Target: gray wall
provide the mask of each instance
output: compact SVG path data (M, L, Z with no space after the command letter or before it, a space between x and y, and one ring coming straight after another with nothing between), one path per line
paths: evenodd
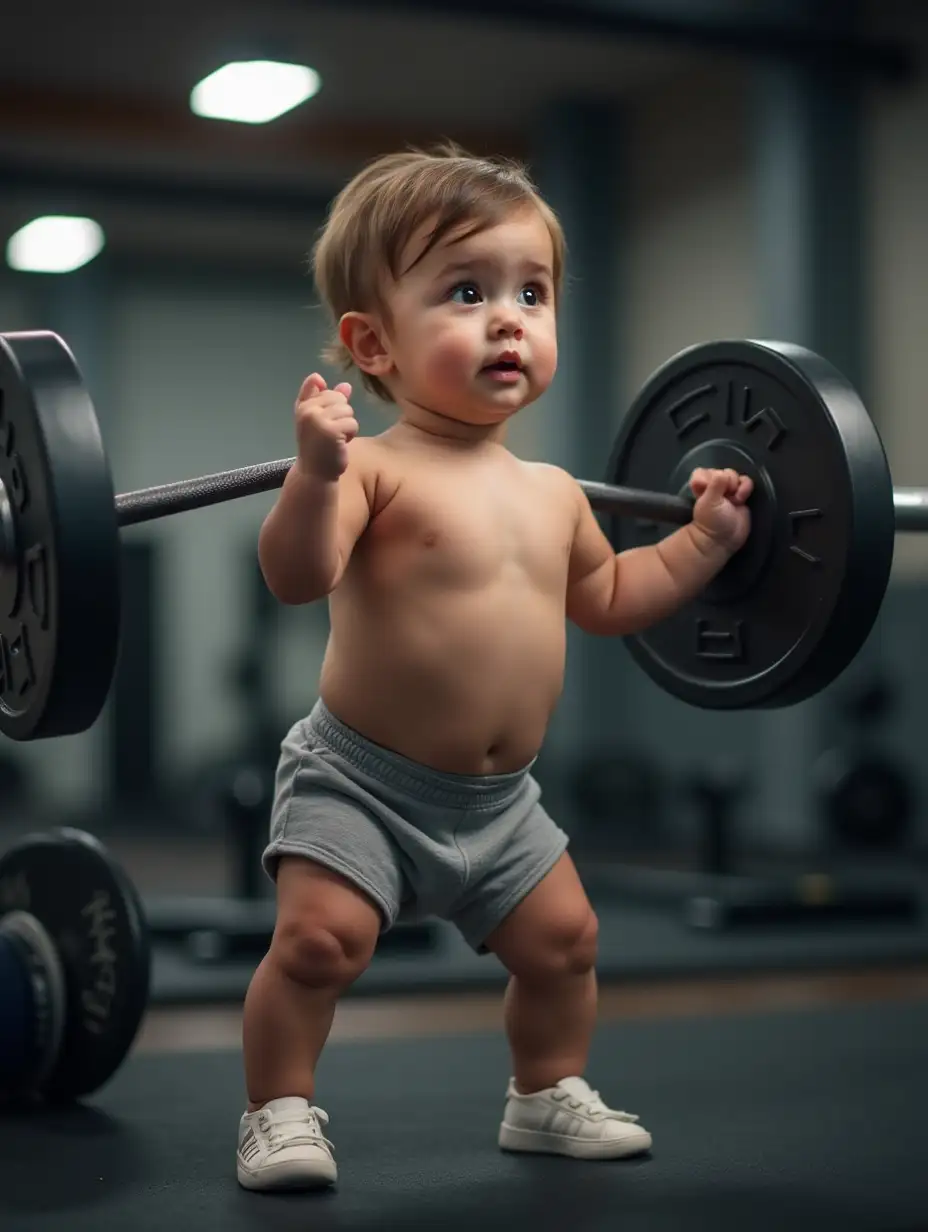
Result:
M653 370L682 348L713 338L753 336L760 313L760 296L757 284L747 97L742 74L717 70L687 77L646 96L630 109L628 144L629 233L626 242L626 283L616 289L625 302L623 327L626 350L623 363L626 401L631 399Z
M870 326L872 333L873 405L897 485L928 486L928 405L924 375L925 348L928 335L928 84L923 80L909 91L872 91L866 115L867 169L867 206L871 225L867 273L871 298ZM928 577L928 536L899 536L896 547L896 576L907 579ZM920 35L908 28L906 35L924 60L928 52L928 11L922 6Z

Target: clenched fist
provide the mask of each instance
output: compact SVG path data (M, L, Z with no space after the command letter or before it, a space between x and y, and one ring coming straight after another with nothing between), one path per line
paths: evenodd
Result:
M730 469L717 469L697 468L691 475L689 486L696 500L693 512L693 521L714 540L733 552L738 551L746 541L750 528L750 513L745 504L753 489L753 480Z
M348 399L352 388L349 383L341 383L329 390L322 375L315 373L306 378L300 390L295 408L296 430L299 457L298 464L305 473L322 480L335 481L342 475L348 464L347 446L358 433L359 427Z

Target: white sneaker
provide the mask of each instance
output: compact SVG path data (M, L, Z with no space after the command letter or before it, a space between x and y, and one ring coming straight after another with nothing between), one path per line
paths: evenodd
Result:
M582 1077L567 1077L555 1086L529 1095L519 1094L512 1079L509 1083L506 1106L499 1133L499 1145L503 1150L563 1155L583 1159L613 1159L626 1157L647 1151L652 1145L651 1135L637 1124L638 1116L608 1108Z
M240 1122L237 1157L237 1175L240 1185L250 1190L315 1189L334 1184L338 1176L331 1143L323 1136L322 1128L328 1124L328 1116L323 1110L312 1106L301 1096L274 1099L256 1112L243 1114Z

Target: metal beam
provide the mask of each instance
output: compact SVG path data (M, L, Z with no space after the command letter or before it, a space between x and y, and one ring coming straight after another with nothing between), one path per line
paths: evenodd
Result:
M118 170L77 164L70 166L57 162L50 167L0 154L0 190L8 199L14 192L17 198L40 195L45 209L58 208L57 202L69 209L82 201L93 200L147 208L181 208L220 214L288 215L301 220L324 212L330 202L327 194L313 189L279 182L263 185L213 177L205 181L177 173Z
M652 40L712 52L724 52L771 61L809 64L847 70L893 83L907 83L916 77L920 66L912 49L897 43L857 36L831 7L825 20L811 16L800 21L763 12L758 5L659 4L628 0L510 0L502 5L496 0L391 0L391 9L427 16L443 16L492 22L497 28L518 25L620 39ZM383 0L312 0L315 8L319 3L383 11Z
M69 142L77 162L95 145L105 153L128 148L136 161L150 153L166 151L202 163L215 175L221 165L240 179L260 177L263 168L271 169L270 179L281 182L272 172L277 165L323 172L322 179L344 179L339 170L408 144L429 145L448 135L443 127L423 119L413 123L387 119L341 119L326 117L291 117L286 124L271 129L209 123L192 114L187 106L140 98L129 99L82 91L41 88L17 84L0 84L0 159L5 159L2 149L24 148L27 141L41 151L40 141ZM489 126L455 126L455 138L473 151L520 156L525 149L525 136L502 123ZM26 155L10 154L25 164Z

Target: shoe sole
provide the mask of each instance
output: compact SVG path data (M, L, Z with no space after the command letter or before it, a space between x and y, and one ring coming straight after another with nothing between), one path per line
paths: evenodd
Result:
M619 1139L599 1140L586 1140L540 1131L522 1129L503 1123L500 1129L498 1143L503 1151L562 1155L579 1159L612 1159L625 1158L646 1152L652 1145L651 1135L645 1132Z
M246 1168L239 1162L237 1166L237 1181L243 1188L254 1191L308 1190L316 1190L335 1186L337 1179L337 1169L334 1163L329 1165L314 1165L310 1168L305 1164L293 1163L273 1165L253 1171Z

